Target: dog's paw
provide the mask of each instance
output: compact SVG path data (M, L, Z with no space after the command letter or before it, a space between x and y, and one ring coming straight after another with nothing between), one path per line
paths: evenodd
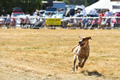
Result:
M75 73L75 71L72 71L72 73Z
M83 65L79 66L82 68L85 66Z
M76 66L76 70L78 70L78 66Z

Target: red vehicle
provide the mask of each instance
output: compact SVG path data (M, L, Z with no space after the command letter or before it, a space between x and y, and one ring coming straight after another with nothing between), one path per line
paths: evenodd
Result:
M15 7L14 9L13 7L13 11L11 15L12 18L16 18L18 16L25 16L24 11L23 13L22 8Z

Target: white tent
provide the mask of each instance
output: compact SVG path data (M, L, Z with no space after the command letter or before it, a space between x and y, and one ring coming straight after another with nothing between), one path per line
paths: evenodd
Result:
M117 3L112 5L113 11L112 9L113 13L120 12L120 2Z
M89 9L86 9L86 13L89 14L96 14L97 11L93 8Z
M108 10L112 11L112 5L117 4L117 1L112 2L109 0L99 0L99 1L85 8L88 9L110 9Z

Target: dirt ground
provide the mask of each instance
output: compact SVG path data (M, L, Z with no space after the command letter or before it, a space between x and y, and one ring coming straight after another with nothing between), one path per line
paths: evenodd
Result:
M120 80L120 44L119 46L120 40L120 29L116 30L115 29L109 30L86 30L76 29L70 30L72 29L57 29L53 30L49 29L22 29L18 28L14 29L10 29L0 28L0 80ZM75 73L72 73L73 61L73 54L71 50L74 45L78 44L79 39L79 35L87 36L91 36L93 40L90 40L90 55L83 69L79 68Z

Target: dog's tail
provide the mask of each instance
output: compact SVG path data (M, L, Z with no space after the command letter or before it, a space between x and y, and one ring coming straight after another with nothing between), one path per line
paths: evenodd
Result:
M73 50L79 45L75 45L72 49L72 51L71 52L75 51Z

